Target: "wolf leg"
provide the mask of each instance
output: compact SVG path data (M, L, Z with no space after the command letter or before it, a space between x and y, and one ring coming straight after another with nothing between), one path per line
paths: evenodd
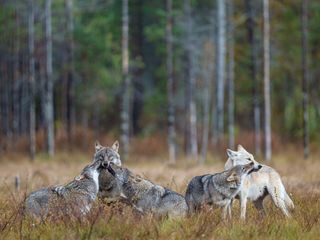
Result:
M195 203L192 199L192 201L188 201L187 203L188 209L188 215L194 214L195 213L197 208Z
M257 199L258 200L253 201L255 207L258 211L260 215L260 216L264 217L265 215L265 210L263 204L264 196L263 198L261 197Z
M230 203L228 203L223 207L222 218L224 220L226 220L227 216L227 214Z
M246 214L246 209L247 199L247 195L245 193L241 193L240 198L240 218L243 220L245 220Z
M232 208L233 200L231 200L229 205L228 206L228 216L231 221L232 218Z

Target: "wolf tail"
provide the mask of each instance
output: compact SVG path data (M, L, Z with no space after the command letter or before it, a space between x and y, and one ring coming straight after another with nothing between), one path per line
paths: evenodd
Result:
M295 207L293 202L287 193L286 191L285 193L284 200L287 207L288 208L291 210L295 209L293 208Z
M292 209L295 207L292 201L288 195L282 182L280 177L278 173L273 173L271 179L271 181L268 187L268 191L275 205L279 208L280 208L283 213L286 217L290 217L290 214L287 208Z

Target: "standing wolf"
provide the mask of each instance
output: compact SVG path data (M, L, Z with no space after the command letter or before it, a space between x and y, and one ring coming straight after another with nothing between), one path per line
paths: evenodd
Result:
M185 198L189 209L189 213L193 213L197 210L199 210L202 205L206 204L211 205L213 204L218 206L223 207L223 212L222 216L225 220L227 212L229 206L232 200L239 192L246 176L252 172L258 170L258 168L255 168L254 163L250 163L245 165L239 165L232 168L223 172L214 174L208 174L194 177L188 185ZM231 211L230 216L231 218Z
M270 195L273 202L283 213L287 217L291 217L288 209L294 209L294 205L292 201L288 195L282 182L280 176L274 169L270 167L262 164L262 168L257 172L253 173L245 179L242 187L240 193L237 195L240 199L241 218L245 220L246 210L246 206L247 200L253 201L255 207L264 215L263 201L266 196ZM240 145L238 145L238 151L227 150L229 157L225 165L226 170L238 165L253 163L256 165L260 165L258 162L255 161L253 155L248 152Z
M107 170L113 175L117 182L120 189L120 194L122 198L131 205L137 210L142 213L152 213L157 216L161 216L178 217L185 216L187 212L187 205L185 200L183 196L171 190L155 184L139 176L134 174L127 169L112 164L108 164Z

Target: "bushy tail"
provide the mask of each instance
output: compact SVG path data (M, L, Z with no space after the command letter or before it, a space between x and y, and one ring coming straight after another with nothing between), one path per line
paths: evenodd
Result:
M288 209L293 209L294 207L294 205L292 201L286 192L285 188L283 184L279 175L275 173L274 173L272 177L273 181L272 182L268 187L268 191L275 205L280 208L284 215L288 217L290 217L290 213L289 213Z
M293 202L287 193L286 191L285 193L284 200L287 208L290 208L288 209L293 210L294 208L295 207Z

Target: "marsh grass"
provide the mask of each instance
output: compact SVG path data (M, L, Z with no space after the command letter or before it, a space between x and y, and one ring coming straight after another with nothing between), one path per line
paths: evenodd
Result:
M238 239L319 239L320 233L320 183L318 173L320 163L315 159L305 162L296 160L293 164L279 156L279 161L275 161L274 167L278 170L283 177L286 187L292 196L295 206L291 219L285 219L277 208L273 206L270 199L266 199L265 204L267 215L263 219L249 202L247 212L247 218L245 222L239 221L239 205L236 201L233 211L233 219L229 221L222 221L220 209L206 208L201 212L185 218L178 219L156 218L150 215L142 216L138 214L130 207L121 203L110 204L100 200L96 201L90 213L83 217L74 217L61 215L48 218L42 221L36 221L25 215L23 203L27 195L32 191L44 186L66 183L74 177L86 163L85 161L73 161L65 162L61 160L53 161L37 159L35 163L24 161L17 163L3 162L0 171L1 176L0 195L0 239ZM174 167L163 164L147 161L149 162L127 163L130 169L160 184L170 187L183 194L189 181L193 176L211 172L222 171L223 162L201 166L180 162ZM14 189L13 178L17 175L21 176L21 186L19 190Z

